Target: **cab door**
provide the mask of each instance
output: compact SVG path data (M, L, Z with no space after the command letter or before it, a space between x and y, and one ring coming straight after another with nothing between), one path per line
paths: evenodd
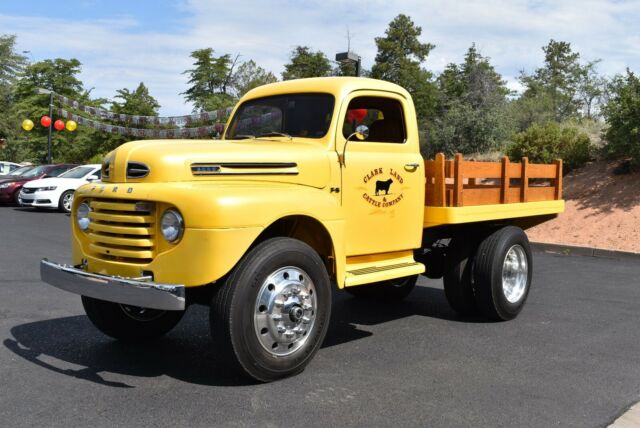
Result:
M400 94L376 91L358 91L351 94L341 105L340 119L343 126L338 128L336 139L336 147L342 160L342 201L345 215L346 255L351 256L381 253L413 249L420 246L422 234L422 218L424 206L424 163L419 151L417 129L406 125L415 123L415 112L412 103ZM347 139L361 123L369 128L369 137L362 141L354 137Z

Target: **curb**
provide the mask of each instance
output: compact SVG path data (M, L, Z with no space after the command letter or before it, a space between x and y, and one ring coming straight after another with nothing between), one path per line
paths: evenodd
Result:
M635 404L626 409L626 410L623 414L616 418L616 420L607 427L610 428L634 428L640 426L640 403L635 403Z
M581 256L623 260L640 260L640 253L620 251L616 250L610 250L561 244L554 244L538 242L530 242L533 251L563 255L568 256Z

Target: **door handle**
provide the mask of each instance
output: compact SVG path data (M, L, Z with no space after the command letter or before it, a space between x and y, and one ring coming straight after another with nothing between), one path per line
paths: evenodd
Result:
M404 165L405 169L405 170L410 171L414 171L419 167L419 163L409 163Z

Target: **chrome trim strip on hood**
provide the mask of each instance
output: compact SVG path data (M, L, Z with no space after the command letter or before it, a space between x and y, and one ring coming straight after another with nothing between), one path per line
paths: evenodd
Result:
M220 162L218 163L212 162L191 163L191 170L194 175L198 176L209 175L297 175L300 173L296 170L280 171L263 171L270 169L289 169L297 167L297 163L293 162ZM252 169L257 171L247 171Z

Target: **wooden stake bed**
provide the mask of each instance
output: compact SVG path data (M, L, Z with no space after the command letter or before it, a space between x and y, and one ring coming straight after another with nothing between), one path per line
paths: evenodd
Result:
M556 214L564 210L564 201L562 201L562 161L558 160L551 164L530 164L525 156L519 163L511 163L505 155L500 162L465 161L460 153L452 160L446 160L443 153L438 153L434 160L425 161L426 184L425 189L425 227L441 224L467 222L551 214Z

